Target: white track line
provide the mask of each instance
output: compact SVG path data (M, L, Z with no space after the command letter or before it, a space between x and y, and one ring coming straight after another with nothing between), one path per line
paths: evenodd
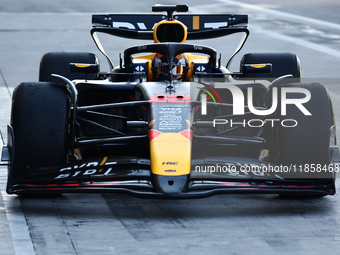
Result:
M301 39L285 35L275 32L271 30L266 30L256 26L251 26L250 30L255 32L264 34L271 37L281 40L293 43L304 47L330 55L334 57L339 57L340 59L340 51L335 50L328 47L324 46L314 43Z
M20 201L18 197L14 195L9 195L6 193L7 167L0 167L0 187L7 218L10 228L12 241L14 249L16 255L34 255L36 254L30 235L26 219L24 215L22 207ZM9 119L10 109L11 97L7 88L1 83L6 83L0 79L0 119L1 121ZM2 142L0 142L0 155L2 151ZM2 132L7 130L2 128Z
M307 17L288 13L271 9L268 9L260 6L238 2L230 0L217 0L217 1L232 5L240 6L240 7L252 9L271 14L278 16L283 16L287 18L296 19L306 22L308 22L324 26L327 26L331 28L340 29L340 25L336 23L329 22L317 19Z
M260 33L273 38L285 41L299 45L322 53L330 55L334 57L340 57L340 51L305 40L282 34L279 33L272 30L267 30L260 27L249 24L250 31ZM237 2L229 0L217 0L220 2L245 8L256 10L260 12L263 12L278 16L282 16L290 19L294 19L298 20L328 27L338 29L340 30L340 25L335 23L328 22L311 18L301 16L287 13L270 9L267 9L259 6ZM202 6L196 6L190 9L192 11L204 9L204 5Z
M16 255L34 255L36 254L30 235L27 224L26 219L23 213L21 205L19 198L7 194L4 187L1 187L1 193L6 211L6 215L9 225L11 232L13 245ZM5 171L4 167L1 171Z

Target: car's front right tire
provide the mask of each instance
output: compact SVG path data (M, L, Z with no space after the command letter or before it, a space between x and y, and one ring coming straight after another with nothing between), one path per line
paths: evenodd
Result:
M303 174L303 179L313 180L316 182L325 183L325 185L334 186L335 178L335 172L331 160L331 148L330 144L336 145L336 141L335 132L331 132L331 129L335 130L335 124L332 103L328 92L325 86L317 83L294 83L275 86L280 90L284 88L288 89L304 89L309 91L311 96L308 102L301 104L312 115L305 115L297 105L291 103L286 105L286 114L282 115L282 103L280 94L279 92L278 108L276 112L271 118L279 120L281 124L275 127L272 140L271 159L275 164L290 167L300 168ZM296 99L296 101L304 97L303 93L299 92L286 93L288 99ZM291 197L298 195L294 193ZM286 127L281 123L285 123ZM335 186L333 191L335 193Z

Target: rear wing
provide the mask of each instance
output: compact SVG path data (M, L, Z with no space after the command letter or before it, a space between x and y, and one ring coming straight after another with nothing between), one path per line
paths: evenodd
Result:
M92 17L92 23L93 27L107 27L124 28L138 30L152 30L155 25L161 21L167 19L166 15L158 14L103 14L93 14ZM248 16L246 15L214 14L216 15L206 14L195 15L189 14L178 14L174 16L174 20L177 20L183 23L187 26L188 31L200 29L207 29L225 27L232 27L237 26L246 27L248 22Z
M112 62L102 46L98 37L97 32L104 33L120 37L134 39L138 39L153 40L153 28L160 22L167 19L167 15L161 14L96 14L92 16L92 27L91 34L98 48L108 60L111 70L114 67ZM201 14L197 15L191 14L173 14L173 19L181 22L187 27L187 40L195 40L208 39L226 36L231 34L243 32L244 35L234 53L230 58L227 64L227 68L229 67L233 58L242 48L249 35L249 30L247 29L248 19L248 15L215 14Z
M92 24L94 32L102 32L121 37L133 39L153 39L153 29L157 23L167 19L167 15L157 14L110 14L104 15L100 14L92 15ZM204 14L197 15L187 14L174 14L174 20L177 20L183 23L187 28L188 35L187 39L189 40L214 38L231 34L238 32L246 32L243 30L247 30L248 19L248 15L241 15L219 14L214 15Z

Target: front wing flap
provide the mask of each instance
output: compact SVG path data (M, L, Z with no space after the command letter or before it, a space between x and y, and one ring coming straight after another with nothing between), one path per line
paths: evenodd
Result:
M262 194L272 194L331 195L335 194L335 188L334 179L328 178L313 178L307 175L305 177L300 173L299 169L289 172L281 173L261 173L257 170L253 171L242 172L240 167L235 171L214 172L210 171L197 171L197 164L201 167L208 166L213 162L215 164L225 164L226 159L208 158L193 161L192 168L190 176L185 176L187 182L184 189L176 193L164 193L162 188L155 184L155 176L151 173L149 160L130 157L112 158L106 157L100 160L80 161L60 167L56 167L41 169L30 169L31 178L10 181L7 191L10 193L21 194L76 193L121 193L139 197L166 198L197 198L206 197L217 194L243 194L247 193ZM229 158L229 163L237 159L238 166L247 165L244 160L250 160L239 158ZM252 164L256 161L259 167L269 163L253 159ZM184 176L173 176L175 178Z

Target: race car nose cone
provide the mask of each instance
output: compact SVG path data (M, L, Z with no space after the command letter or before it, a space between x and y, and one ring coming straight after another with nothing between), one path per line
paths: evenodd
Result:
M174 197L174 196L178 195L185 189L189 175L171 176L154 175L154 183L158 191L164 194L165 195Z

